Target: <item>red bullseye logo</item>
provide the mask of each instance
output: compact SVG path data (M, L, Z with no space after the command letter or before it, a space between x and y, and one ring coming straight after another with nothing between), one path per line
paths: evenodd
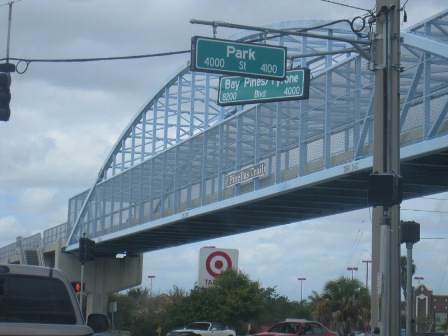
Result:
M214 277L218 277L222 272L230 268L232 268L232 261L229 255L224 252L220 251L216 251L216 252L211 253L207 258L205 263L206 269L209 274Z

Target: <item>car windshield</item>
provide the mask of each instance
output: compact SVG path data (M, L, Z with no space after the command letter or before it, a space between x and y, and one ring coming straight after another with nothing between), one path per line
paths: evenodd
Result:
M185 329L200 330L208 330L210 325L209 323L204 323L196 322L191 324Z
M299 325L294 323L281 323L276 325L274 325L270 330L269 328L269 332L282 333L297 333Z
M76 317L72 307L71 299L63 283L57 279L26 276L0 276L0 322L50 323L76 323Z

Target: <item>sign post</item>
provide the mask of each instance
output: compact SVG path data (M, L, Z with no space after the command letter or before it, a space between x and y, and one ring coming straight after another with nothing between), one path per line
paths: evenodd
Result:
M310 73L309 69L304 68L299 70L288 71L285 80L271 80L237 76L223 77L220 78L219 86L218 105L222 106L264 102L290 100L309 99L309 91Z
M191 54L191 70L232 75L241 75L246 76L281 80L285 78L286 74L286 63L287 51L285 47L239 42L194 36L192 39Z

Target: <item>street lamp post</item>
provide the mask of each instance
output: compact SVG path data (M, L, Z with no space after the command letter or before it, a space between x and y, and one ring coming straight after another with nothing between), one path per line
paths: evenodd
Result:
M352 281L354 277L353 275L353 272L358 270L358 267L347 267L347 270L352 272Z
M413 278L418 281L418 284L420 284L420 281L424 280L424 277L420 276L417 276Z
M152 284L153 280L155 277L155 275L148 275L148 277L150 280L150 296L152 296Z
M362 260L363 263L366 263L366 286L367 290L369 288L368 284L369 272L369 263L373 263L372 262L371 260Z
M298 280L300 281L301 287L301 303L303 300L303 286L302 288L303 284L303 280L304 281L307 279L304 277L299 277Z

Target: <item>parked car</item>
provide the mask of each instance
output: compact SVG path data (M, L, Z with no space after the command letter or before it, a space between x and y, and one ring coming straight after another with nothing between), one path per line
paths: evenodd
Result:
M347 336L366 336L366 333L362 331L358 330L353 330L347 334L349 335Z
M299 319L289 319L271 327L268 331L259 333L252 336L280 336L289 335L293 336L304 335L335 336L339 336L338 333L329 329L320 323L315 321L311 321Z
M193 336L197 335L204 336L236 336L235 331L224 327L221 323L213 322L195 322L185 327L187 328L174 330L169 332L166 336Z

